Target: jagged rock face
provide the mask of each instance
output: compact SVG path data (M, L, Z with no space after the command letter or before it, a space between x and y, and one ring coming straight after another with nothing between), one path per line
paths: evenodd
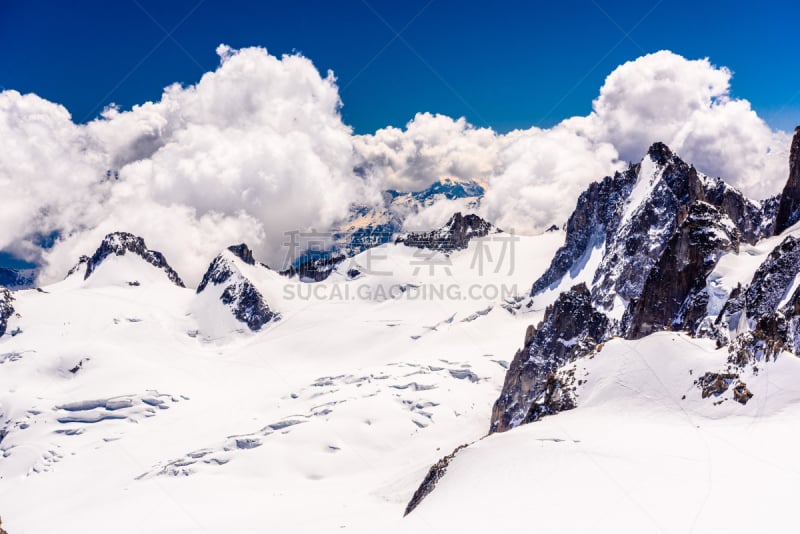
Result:
M789 177L781 195L780 202L775 225L775 235L779 234L800 220L800 125L795 130L795 134L792 143L790 153Z
M421 503L424 498L432 492L440 479L445 475L447 468L458 452L466 447L467 443L458 447L450 454L444 457L431 467L420 485L411 498L404 512L404 516L410 513Z
M800 287L795 287L795 282L800 273L800 239L788 235L769 255L756 271L747 289L739 288L733 291L715 322L716 329L711 333L722 344L730 341L731 362L738 365L772 359L783 349L800 355ZM728 339L735 323L745 325L737 329L733 340ZM750 330L750 323L755 326Z
M289 277L298 276L301 280L309 282L319 282L328 278L338 265L344 261L346 257L342 255L335 255L314 259L309 259L280 273L281 274Z
M572 406L566 398L561 405L562 396L555 391L560 389L560 379L554 375L558 368L587 354L606 338L610 320L593 306L591 295L585 284L580 284L565 292L546 310L544 318L535 331L529 331L524 348L518 351L509 367L501 395L494 405L490 432L504 431L523 423L535 420L544 413L551 413L555 409L567 409Z
M638 298L651 271L661 257L669 241L688 215L690 205L698 201L708 202L731 220L745 242L754 243L763 237L771 234L776 200L772 199L761 203L753 202L719 179L711 179L700 174L674 154L662 143L654 143L640 164L632 166L624 173L591 185L581 196L568 224L565 244L557 253L547 272L534 283L531 294L535 295L547 289L555 287L567 272L578 273L594 248L602 247L602 258L592 280L592 292L595 303L606 309L612 308L616 296L628 302Z
M251 250L246 244L242 243L243 244L229 246L228 249L230 251L237 257L244 262L249 265L255 265L255 261Z
M779 305L792 285L796 276L800 270L800 239L788 235L769 255L756 271L746 293L746 304L748 315L759 317L778 310Z
M694 334L716 339L720 347L730 342L741 357L736 357L737 362L748 359L742 355L749 352L755 362L757 353L772 354L780 347L798 353L800 342L795 325L800 321L800 288L789 294L800 271L800 239L788 235L779 245L775 247L754 273L752 280L745 287L739 286L732 291L719 314L711 325L706 325ZM756 325L751 332L751 325Z
M680 330L685 329L693 330L696 323L704 317L708 296L703 297L706 279L723 253L731 251L738 251L739 233L731 221L712 205L699 201L692 204L685 220L673 235L655 267L651 270L645 283L639 299L631 306L629 316L623 323L631 324L626 337L636 339L664 329Z
M614 335L637 338L662 329L685 329L695 333L703 323L710 331L706 316L709 299L705 282L722 254L738 249L740 241L752 244L772 233L777 199L755 203L721 180L705 177L670 151L663 143L654 143L642 162L590 186L581 196L568 224L565 243L555 256L547 272L533 284L531 295L559 287L567 274L589 280L591 290L582 285L560 295L536 330L527 335L525 346L516 354L493 412L491 431L501 431L574 406L568 363L591 352L597 344Z
M742 241L752 245L766 237L773 235L775 222L780 199L777 195L759 202L751 201L740 192L726 183L721 179L717 178L706 183L705 201L715 206L733 222L741 234Z
M117 232L106 235L100 246L91 257L81 256L78 265L71 270L70 274L76 271L81 264L86 263L85 279L88 279L104 260L111 255L122 256L129 252L137 255L150 264L159 269L163 270L171 281L180 287L185 287L184 283L167 262L164 256L160 252L149 250L142 238L126 232Z
M280 315L269 308L263 296L255 287L239 270L229 257L220 254L212 261L201 282L197 289L198 294L204 292L209 285L217 286L225 284L219 300L231 310L236 319L246 324L251 331L259 331L263 326L272 321L279 320ZM255 265L250 249L246 245L242 244L227 249L235 256L248 264Z
M467 249L470 239L483 237L497 231L493 225L474 214L463 216L460 212L453 215L449 221L441 228L430 232L410 233L403 237L397 239L395 243L401 243L411 247L426 249L448 253L453 251Z
M605 177L602 181L593 183L580 195L576 207L567 223L565 244L557 252L548 269L533 285L531 296L550 288L555 288L560 280L571 270L581 263L581 259L589 252L594 245L600 246L603 242L611 240L617 229L624 201L636 180L639 166L635 164L624 173L617 173L612 177Z
M6 331L8 319L14 314L14 309L12 303L14 299L10 291L4 287L0 287L0 336L4 335Z

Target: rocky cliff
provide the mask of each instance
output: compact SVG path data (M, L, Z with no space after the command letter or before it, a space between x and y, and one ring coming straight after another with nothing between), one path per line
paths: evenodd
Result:
M12 304L14 300L12 293L7 289L3 287L0 287L0 336L4 335L6 331L8 320L14 313L14 308Z
M776 235L779 234L800 220L800 125L795 129L795 133L790 150L790 160L789 177L780 197L780 201L774 230Z

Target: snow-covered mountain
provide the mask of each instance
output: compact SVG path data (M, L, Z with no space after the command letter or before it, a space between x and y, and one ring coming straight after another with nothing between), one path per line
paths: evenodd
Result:
M452 177L443 177L424 190L413 192L402 192L391 190L383 192L383 206L352 206L350 217L334 229L334 249L344 256L351 256L373 246L388 242L403 229L403 224L408 217L443 200L458 201L464 210L474 210L479 206L486 187L476 180L463 180Z
M627 170L594 183L581 196L565 228L534 236L511 235L464 209L437 230L400 233L399 213L413 213L434 197L479 202L479 184L442 182L424 193L388 196L384 210L366 210L342 230L342 254L307 260L282 273L259 263L245 243L231 246L212 259L199 287L187 288L162 254L148 249L143 239L123 232L111 234L83 258L62 282L34 289L0 290L0 513L9 532L304 532L470 532L534 530L548 532L744 532L789 530L794 521L793 490L800 481L794 420L800 409L800 216L799 131L793 143L788 184L780 195L762 202L752 201L720 179L705 176L659 142ZM383 226L395 237L361 247L358 240Z
M793 142L788 183L781 196L761 203L751 202L729 186L701 175L659 143L653 146L641 163L591 186L579 201L567 227L566 242L532 290L528 307L547 305L543 320L526 331L523 348L516 353L493 411L490 432L502 432L534 421L538 424L455 452L435 464L411 501L427 511L418 515L425 525L443 526L452 503L500 505L498 498L482 488L525 487L521 494L548 510L559 510L561 492L588 484L599 492L571 494L570 503L586 507L587 516L565 518L557 512L545 514L542 528L563 531L767 531L786 526L790 518L781 511L765 518L766 509L791 509L785 494L796 481L797 456L780 446L770 451L769 460L782 474L763 468L762 444L791 434L789 418L800 411L797 386L800 310L800 263L797 255L800 212L784 208L795 204L800 128ZM760 496L749 495L747 512L729 505L736 500L733 479L712 471L716 464L736 466L736 479L750 487L762 487ZM517 520L466 512L450 528L517 528ZM626 499L624 517L607 521L601 512L620 498ZM525 438L549 443L547 452L519 450ZM522 504L515 492L503 492L503 506L512 509ZM560 481L578 465L591 470L585 477L576 473L570 486ZM531 487L523 481L540 473L549 462L555 476L547 472ZM646 478L637 469L657 474L656 489L644 486ZM691 464L701 461L707 471L702 483ZM757 423L764 438L753 439L747 430ZM676 419L689 424L682 438L675 427ZM705 486L705 496L692 494L691 486ZM668 450L680 455L690 461L675 461ZM606 457L616 449L616 461ZM481 488L469 494L463 487Z
M15 269L0 267L0 286L15 289L25 289L33 286L35 281L36 273L36 269Z

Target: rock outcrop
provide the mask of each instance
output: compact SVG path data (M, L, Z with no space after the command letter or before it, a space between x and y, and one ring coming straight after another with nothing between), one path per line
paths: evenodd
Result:
M6 288L0 286L0 336L5 334L7 327L8 319L13 315L15 311L12 303L14 300L12 293Z
M468 444L463 444L458 447L450 454L442 458L435 464L431 467L420 485L413 495L406 507L404 516L412 512L422 501L422 500L434 490L437 483L445 474L448 466L458 453L461 450L465 448Z
M605 340L609 330L609 319L593 306L590 292L585 284L581 284L561 294L555 302L547 308L544 318L535 330L530 327L523 347L515 355L508 370L501 395L494 405L490 432L504 431L520 424L536 420L542 415L571 408L573 404L561 388L561 380L554 375L559 368L589 353L601 342Z
M142 238L126 232L115 232L107 235L103 240L100 246L91 257L81 256L78 265L71 270L70 274L74 273L85 263L85 270L84 279L88 279L97 268L110 256L123 256L127 253L135 254L151 265L163 271L172 282L180 287L186 287L178 274L174 271L160 252L148 249Z
M470 240L474 238L480 238L499 231L490 223L475 214L468 214L464 216L459 212L454 214L442 228L428 232L413 232L400 237L395 241L410 247L425 249L447 253L458 250L462 250L467 248Z
M800 220L800 125L795 130L795 134L791 146L790 155L789 176L781 195L775 226L775 235L779 234Z
M251 331L258 331L269 322L279 320L280 314L272 310L261 293L236 265L234 258L252 266L256 265L252 252L245 244L228 247L227 251L217 256L210 265L197 289L198 294L202 293L210 287L224 286L218 299L229 308L236 319L246 324Z
M281 272L280 274L290 277L297 276L301 281L308 282L319 282L325 280L333 273L337 266L347 258L343 255L335 254L334 255L313 259L309 259L304 261L299 264Z
M636 339L661 330L693 330L698 322L704 318L708 296L703 294L707 279L723 252L738 251L739 233L730 220L711 204L699 201L691 205L686 219L673 235L664 252L648 276L640 296L628 310L629 317L622 322L631 324L625 329L627 338Z

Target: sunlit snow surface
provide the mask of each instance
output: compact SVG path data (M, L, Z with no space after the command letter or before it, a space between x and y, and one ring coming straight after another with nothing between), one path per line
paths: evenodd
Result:
M698 374L723 368L727 353L709 343L666 332L634 342L612 340L593 358L576 362L579 408L482 441L509 362L522 343L526 327L540 319L543 309L508 311L500 299L467 296L470 287L515 286L525 296L563 241L563 233L555 232L516 241L513 270L506 262L495 272L504 242L488 241L492 260L478 273L475 244L430 269L416 249L388 244L343 263L325 283L300 285L260 266L237 265L282 318L253 335L218 301L172 285L160 271L129 256L109 259L86 282L80 273L50 287L14 293L17 316L8 325L22 333L0 339L0 425L9 431L0 444L0 514L9 533L352 532L492 532L496 531L577 532L751 532L784 527L794 518L794 490L800 482L796 424L800 385L799 361L787 355L742 378L755 395L745 407L731 400L703 399L692 384ZM478 441L458 455L434 492L406 519L402 510L432 464L462 443ZM427 286L459 287L458 297L411 298L391 292L395 287ZM748 275L721 261L717 278L721 293ZM740 252L758 264L770 248Z
M216 298L172 285L162 272L131 255L109 258L85 282L81 271L53 286L17 292L9 332L19 327L21 334L0 338L0 425L9 431L0 444L0 515L11 534L66 532L303 532L374 526L398 518L430 465L459 444L481 438L488 429L490 408L500 389L507 365L537 312L514 317L493 292L514 289L525 296L564 238L561 232L521 238L510 247L508 242L490 238L448 258L400 245L385 245L346 262L325 283L304 285L260 266L236 263L282 318L251 334ZM444 295L410 297L412 286L450 292ZM475 248L485 247L481 269ZM362 271L353 280L346 274L351 268Z

